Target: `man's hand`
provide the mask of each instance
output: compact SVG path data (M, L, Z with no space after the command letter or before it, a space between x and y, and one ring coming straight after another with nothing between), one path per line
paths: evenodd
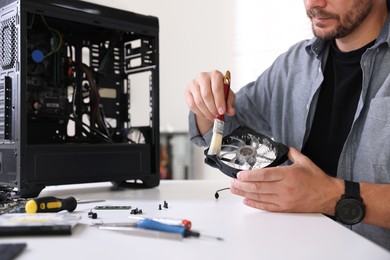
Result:
M218 114L234 115L235 113L233 106L235 95L230 89L227 103L225 103L225 99L223 83L223 79L224 75L220 72L215 70L213 71L200 73L197 78L193 79L187 86L185 93L187 105L191 111L196 114L197 123L200 133L203 134L209 130L212 126L215 118Z
M231 185L231 193L244 197L244 203L248 206L268 211L285 212L293 212L322 213L330 215L334 215L336 203L344 192L344 182L339 179L333 178L327 175L308 158L295 149L291 147L287 157L294 163L292 165L266 168L257 170L242 171L237 174L237 179L233 179Z

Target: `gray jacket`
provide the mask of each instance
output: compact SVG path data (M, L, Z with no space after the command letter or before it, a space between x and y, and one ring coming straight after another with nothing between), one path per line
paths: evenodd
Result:
M324 78L323 73L329 48L329 44L316 37L308 41L302 41L293 46L285 53L279 56L276 60L257 80L246 85L237 92L235 104L236 116L232 117L225 116L225 122L224 134L228 134L240 125L245 125L259 132L274 138L274 140L296 148L300 150L307 140L314 115L320 87ZM364 53L361 60L363 74L362 91L352 127L343 148L338 165L338 178L360 182L383 183L390 183L390 31L390 18L388 18L375 44ZM390 229L360 223L351 228L357 232L386 248L390 250ZM207 146L210 142L212 135L211 131L201 137L196 126L194 115L190 112L189 119L189 131L192 142L198 145Z

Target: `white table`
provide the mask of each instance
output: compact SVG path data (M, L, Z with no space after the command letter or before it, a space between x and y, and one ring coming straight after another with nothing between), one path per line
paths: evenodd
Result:
M320 214L291 214L266 212L250 208L242 204L242 199L226 191L221 192L218 201L214 197L215 190L229 186L229 181L175 181L162 181L159 187L151 189L133 189L113 190L110 183L70 185L47 187L39 196L55 196L62 198L73 196L79 199L103 199L107 201L87 204L79 204L73 214L79 214L82 218L80 222L74 229L72 235L31 237L2 237L0 243L15 242L27 242L27 248L18 259L95 259L186 259L214 259L218 260L237 259L354 259L390 259L390 253L384 249ZM206 238L186 238L180 241L166 239L135 236L122 232L102 230L90 225L95 222L127 222L130 210L94 210L99 218L94 220L88 217L88 212L97 205L105 205L118 206L129 205L133 208L142 209L144 215L155 217L183 218L191 220L193 229L204 234L222 237L224 242ZM163 205L165 200L169 207L159 210L159 204Z

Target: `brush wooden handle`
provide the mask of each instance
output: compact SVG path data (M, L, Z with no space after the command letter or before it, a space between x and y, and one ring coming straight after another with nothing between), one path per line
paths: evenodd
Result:
M227 105L228 95L230 90L230 86L231 78L230 71L226 71L225 75L223 79L224 91L225 102ZM224 121L224 115L222 115L218 114L216 118L220 120Z

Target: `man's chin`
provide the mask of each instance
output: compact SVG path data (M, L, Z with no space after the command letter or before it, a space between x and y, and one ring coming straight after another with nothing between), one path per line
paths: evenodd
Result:
M336 35L334 31L324 30L326 29L321 28L315 29L317 28L313 28L313 34L318 38L325 40L332 40L336 38Z

